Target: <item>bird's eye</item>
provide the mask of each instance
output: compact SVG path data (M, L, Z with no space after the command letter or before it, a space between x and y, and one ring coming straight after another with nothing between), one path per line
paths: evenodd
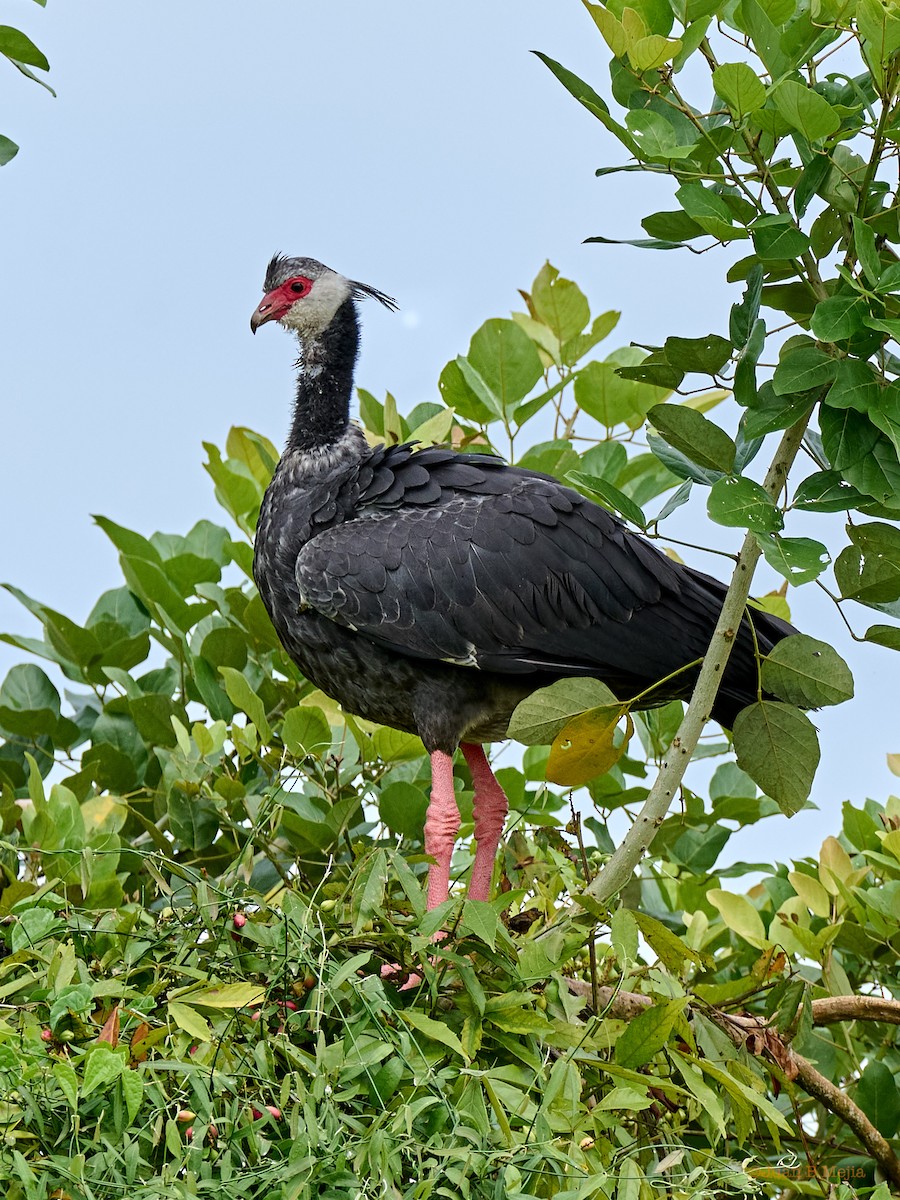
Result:
M308 284L304 281L295 281L290 286L292 292L302 295L308 291Z

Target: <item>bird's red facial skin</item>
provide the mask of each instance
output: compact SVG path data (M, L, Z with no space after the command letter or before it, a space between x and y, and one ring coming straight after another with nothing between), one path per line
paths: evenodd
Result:
M265 295L251 318L251 327L254 332L261 324L274 320L279 320L287 313L294 303L308 295L313 285L313 281L303 276L295 276Z

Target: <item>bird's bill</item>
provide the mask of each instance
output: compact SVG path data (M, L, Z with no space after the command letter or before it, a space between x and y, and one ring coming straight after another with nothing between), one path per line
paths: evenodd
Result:
M250 319L250 328L254 334L261 325L270 321L280 319L291 305L284 300L280 288L267 293L254 311Z

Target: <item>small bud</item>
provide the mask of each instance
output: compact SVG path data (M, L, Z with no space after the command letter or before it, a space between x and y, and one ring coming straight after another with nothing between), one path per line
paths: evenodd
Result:
M196 1118L196 1114L192 1111L187 1109L183 1109L178 1111L176 1118L177 1121L182 1122L191 1122Z
M40 1035L42 1040L48 1042L53 1040L53 1034L49 1028L43 1028Z
M240 929L246 925L247 919L246 915L242 912L235 912L232 917L232 921L235 928Z

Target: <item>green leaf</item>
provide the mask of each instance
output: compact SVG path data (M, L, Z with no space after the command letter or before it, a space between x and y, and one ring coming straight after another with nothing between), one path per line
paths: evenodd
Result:
M894 526L879 522L847 527L852 544L842 550L835 563L835 576L842 596L868 604L880 604L891 603L900 599L900 531Z
M631 1069L642 1066L655 1056L664 1046L687 1006L687 997L681 997L649 1008L630 1021L616 1042L615 1049L615 1058L618 1065Z
M471 387L460 367L460 360L456 359L446 364L439 379L438 387L443 401L448 408L452 408L462 418L484 426L498 415L492 406L485 403L480 394ZM379 431L379 436L384 436L383 429Z
M865 636L865 640L896 651L900 651L900 627L878 624L868 627Z
M874 231L862 220L854 214L851 219L853 224L855 249L861 267L872 284L877 284L881 276L882 268L880 257L878 253Z
M537 318L552 330L561 344L566 342L578 335L584 330L590 318L589 304L581 289L573 282L560 276L558 270L548 262L541 269L532 286L530 296Z
M765 262L786 260L796 258L809 249L809 238L798 227L789 215L768 215L758 218L752 225L751 234L758 257Z
M22 31L3 24L0 28L0 53L17 62L22 63L45 70L49 70L49 63L46 57L28 37Z
M867 1063L856 1086L856 1102L882 1136L892 1139L900 1128L900 1093L895 1073L884 1062L874 1059Z
M676 197L686 213L709 234L723 241L727 241L748 236L746 228L734 226L732 213L725 201L716 193L697 181L692 181L681 186L676 193Z
M647 415L650 422L669 444L699 466L727 473L734 467L736 448L734 443L723 430L692 409L679 405L666 404L653 407Z
M780 359L772 380L773 389L776 395L783 396L793 393L808 391L815 387L824 385L834 379L837 373L838 361L814 345L806 345L791 349Z
M381 819L395 834L421 841L423 837L423 829L429 801L428 797L422 789L409 782L398 780L384 787L378 797L378 806Z
M733 729L734 747L738 765L777 803L785 815L793 815L803 807L809 795L820 755L817 735L814 727L806 715L797 708L779 702L759 701L743 709L735 720Z
M635 381L671 391L679 386L684 376L684 372L670 364L662 350L654 350L635 365L618 367L618 373L623 379Z
M128 1115L129 1121L134 1122L140 1110L144 1095L144 1081L136 1069L126 1069L120 1077L120 1084Z
M107 1042L100 1042L89 1048L85 1058L83 1073L82 1095L87 1096L99 1088L111 1083L121 1075L126 1068L125 1049L113 1049Z
M793 80L783 80L774 91L775 104L782 116L810 142L814 143L820 141L834 133L840 128L841 118L832 106L820 95L809 87Z
M831 409L851 408L863 414L877 405L882 394L878 381L880 377L869 363L855 358L845 358L839 361L837 373L827 396L827 404Z
M631 428L637 428L642 422L646 411L664 395L657 388L645 386L638 382L624 378L617 373L617 362L591 362L578 372L574 385L575 399L580 408L608 428L625 423Z
M719 912L725 925L751 944L759 948L767 943L765 928L759 913L747 897L728 892L721 889L710 889L706 894L708 900Z
M0 166L5 165L15 157L19 150L19 146L9 138L0 134Z
M815 540L806 538L787 538L776 535L769 537L758 537L766 562L789 582L798 586L816 579L827 567L831 560L827 548L821 543Z
M819 410L819 422L824 450L832 467L846 474L848 468L852 468L861 463L871 454L880 436L879 431L865 416L850 408L834 409L826 402Z
M710 334L704 337L693 338L667 337L664 347L664 355L671 365L687 373L693 372L716 375L729 360L732 352L732 345L727 339L715 334Z
M685 961L708 967L712 965L712 957L704 952L690 947L664 924L647 913L635 911L633 915L642 936L668 970L676 974L681 974Z
M853 697L854 691L852 674L844 661L830 645L803 634L786 637L774 647L763 663L761 675L762 688L789 703L802 708L814 708L841 703Z
M508 411L528 394L543 374L539 353L533 342L517 323L511 320L494 318L484 323L472 338L468 355L468 361L499 402L502 411Z
M0 689L0 726L9 733L31 738L52 734L56 728L61 714L59 694L46 674L34 664L17 664L10 669Z
M766 88L756 74L746 63L723 63L713 71L713 83L717 94L722 98L738 119L762 107L766 100Z
M608 480L579 471L568 472L567 478L581 490L597 498L604 507L619 514L642 529L646 529L647 520L641 508Z
M634 156L640 158L640 149L637 143L627 130L612 118L608 106L599 94L576 75L548 56L539 51L534 51L535 55L545 64L575 99L597 118Z
M638 926L634 914L626 908L618 908L610 920L610 934L613 950L622 970L638 962Z
M751 269L747 277L746 289L740 302L733 305L730 312L729 329L730 339L736 348L741 349L748 344L757 326L763 286L763 267L757 263Z
M285 745L291 754L298 759L311 755L321 759L330 748L332 739L330 726L322 710L316 706L300 705L288 710L284 718L281 735Z
M818 340L832 342L847 339L864 328L863 319L868 313L868 300L863 296L854 293L834 296L818 303L809 326Z
M747 477L736 479L724 477L713 483L707 502L707 510L711 519L722 525L747 528L757 533L775 533L783 527L783 516L771 497L760 484Z
M492 905L483 901L464 900L459 927L460 933L473 935L494 950L495 944L500 926L498 913Z
M457 1035L445 1024L416 1009L397 1010L396 1015L413 1028L431 1040L443 1045L468 1062L468 1058Z
M598 680L587 678L570 678L555 682L548 687L539 689L522 701L514 711L509 724L508 735L526 745L549 745L568 722L574 717L588 709L616 702L616 698L610 689Z
M773 79L777 79L786 73L790 67L790 63L781 46L781 35L763 7L757 0L741 0L740 10L741 18L740 28L749 35L756 50Z
M793 507L803 511L820 512L837 512L859 507L859 503L864 503L868 498L846 482L839 471L818 471L801 482L793 498Z
M683 210L653 213L642 219L641 225L652 239L660 239L673 248L704 234L704 230Z
M269 742L271 735L263 702L253 690L247 678L239 671L232 667L219 667L219 672L223 679L228 696L234 705L248 716L255 726L264 742Z

